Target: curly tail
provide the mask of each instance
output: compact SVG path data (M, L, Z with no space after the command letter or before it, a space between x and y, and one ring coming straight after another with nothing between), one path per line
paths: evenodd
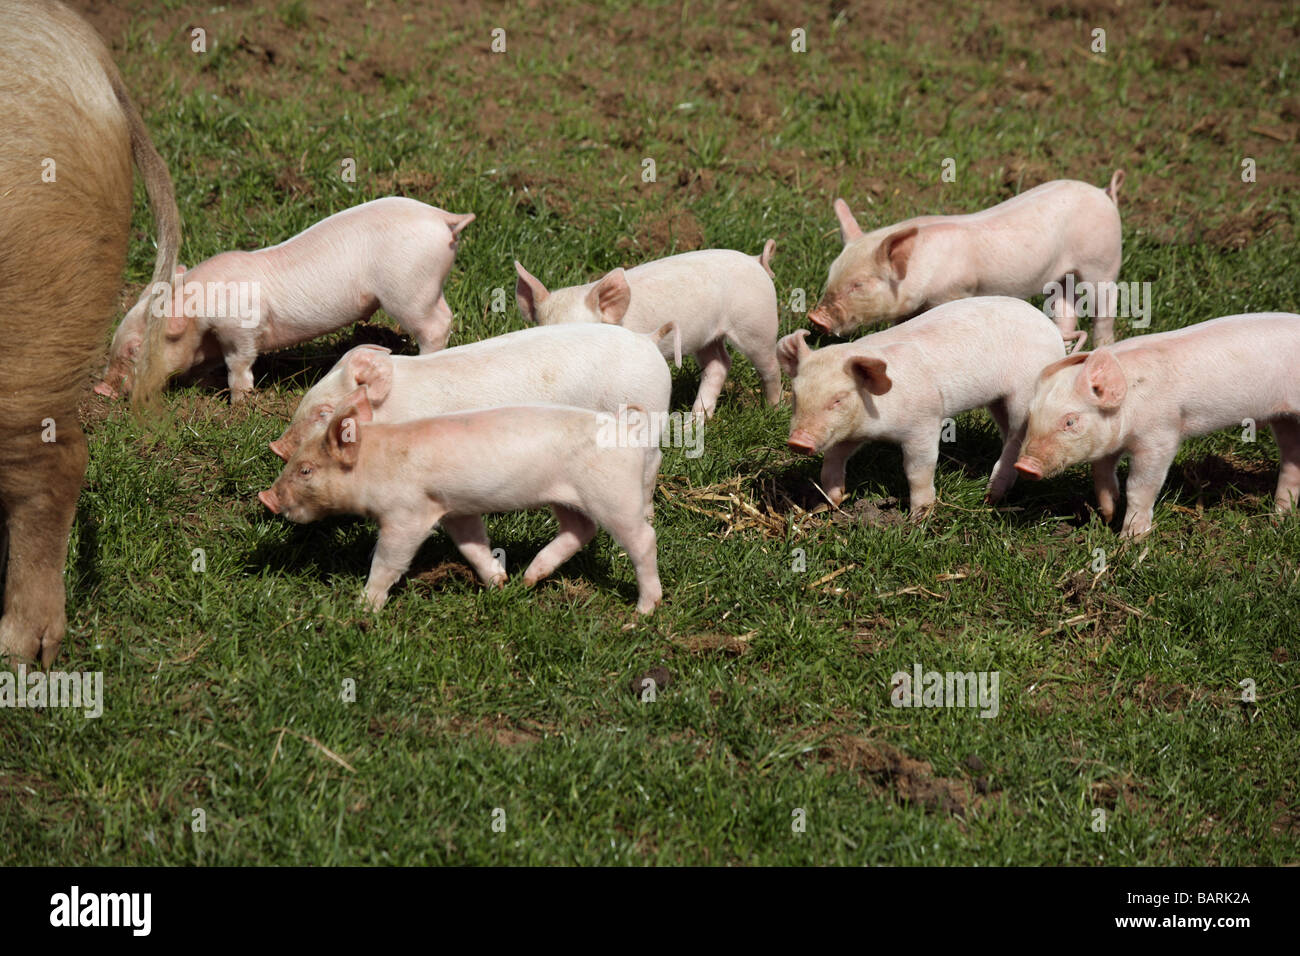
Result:
M1109 185L1104 191L1118 209L1118 196L1125 179L1125 173L1123 169L1119 169L1114 172Z
M460 232L467 226L475 221L476 217L475 213L459 214L450 213L444 211L443 214L445 222L452 233L453 238L452 242L454 246L459 237Z
M676 322L667 322L654 332L648 334L650 339L656 345L670 333L673 337L673 352L675 367L680 369L682 365L681 358L681 339L680 328Z
M775 278L770 262L775 249L775 243L773 239L768 239L765 244L763 250L757 258L759 263L771 278Z
M1081 351L1083 348L1087 338L1087 333L1083 330L1078 330L1068 333L1062 333L1063 341L1067 343L1073 343L1072 347L1067 350L1067 355L1072 355Z

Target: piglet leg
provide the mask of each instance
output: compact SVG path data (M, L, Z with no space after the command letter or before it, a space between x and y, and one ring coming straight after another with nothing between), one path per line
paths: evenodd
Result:
M1270 424L1279 447L1281 462L1280 471L1275 496L1275 511L1280 514L1290 513L1300 499L1300 422L1293 418L1274 419Z
M492 553L488 536L481 515L463 515L443 518L441 524L461 553L469 562L485 585L489 587L502 587L507 579L506 571Z
M241 404L254 388L252 368L258 354L254 346L226 353L225 358L228 375L228 384L232 404Z
M560 532L531 562L524 574L524 583L530 587L545 578L592 540L597 530L597 524L586 516L568 507L556 505L552 508L560 527Z
M599 524L605 528L628 555L635 569L639 593L637 609L641 614L651 614L662 600L662 589L657 570L656 536L653 527L644 519L641 504L633 500L617 511L595 515Z
M1098 503L1098 508L1104 520L1109 524L1113 519L1117 509L1120 493L1116 469L1121 456L1118 453L1093 462L1092 469L1095 491Z
M847 460L862 445L850 442L843 442L826 449L820 474L820 481L822 489L833 505L837 506L845 499L846 467Z
M1024 411L1018 408L1013 416L1006 400L1002 399L988 407L1004 441L1002 452L991 473L989 487L985 497L986 503L993 504L1000 500L1015 482L1017 474L1014 465L1026 434L1027 426ZM1018 422L1013 428L1013 422Z
M915 520L921 518L933 508L936 500L934 478L938 457L938 427L925 430L923 435L909 439L903 445L904 470L909 484L909 515Z
M378 611L386 603L390 589L407 570L423 542L428 538L436 519L430 521L419 515L400 514L387 516L381 520L378 539L365 591L362 599L372 611Z
M1077 320L1077 315L1072 297L1062 294L1056 298L1053 308L1053 319L1064 338L1070 335L1076 330Z
M1126 486L1128 500L1126 513L1121 532L1121 537L1128 538L1140 537L1148 533L1152 527L1154 504L1178 449L1180 435L1176 433L1170 435L1156 435L1144 440L1142 445L1132 450L1129 473Z
M707 417L713 416L718 398L721 392L731 365L731 358L724 341L719 340L711 343L699 351L695 357L702 367L700 386L693 409L696 412L701 412Z

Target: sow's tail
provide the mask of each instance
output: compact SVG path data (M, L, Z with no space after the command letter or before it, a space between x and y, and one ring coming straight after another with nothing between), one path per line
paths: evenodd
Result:
M166 323L165 306L169 298L168 286L175 272L181 240L181 231L173 184L165 162L154 147L145 124L125 89L119 76L113 75L112 79L114 91L128 124L133 159L142 177L158 231L157 252L152 279L143 296L153 299L147 313L144 341L136 369L131 401L137 410L149 406L161 391L168 376L163 356Z
M668 322L654 332L648 334L651 341L657 345L666 336L670 334L673 336L673 354L675 367L680 369L682 365L681 358L681 339L680 330L676 322Z
M1109 185L1104 191L1118 209L1118 198L1120 190L1125 180L1125 172L1121 169L1115 171Z

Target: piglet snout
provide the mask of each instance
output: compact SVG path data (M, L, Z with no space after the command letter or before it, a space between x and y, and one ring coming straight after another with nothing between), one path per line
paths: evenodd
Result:
M813 310L808 313L808 320L815 328L824 333L829 334L832 332L827 315L824 311L819 308Z
M279 501L273 488L258 493L258 498L272 513L279 514L281 509Z
M107 381L102 381L93 386L93 391L97 394L112 399L118 398L118 392L109 385Z
M287 462L290 456L282 443L278 439L268 443L269 449L279 458L283 461Z
M1023 456L1016 461L1014 466L1016 470L1028 478L1038 480L1043 478L1043 467L1041 462L1030 456Z
M805 430L795 430L789 437L787 444L789 449L798 453L808 455L812 455L816 453L816 442Z

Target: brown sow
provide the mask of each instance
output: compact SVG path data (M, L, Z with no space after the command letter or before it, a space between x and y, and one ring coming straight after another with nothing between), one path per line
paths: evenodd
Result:
M88 460L87 442L78 421L77 407L101 361L121 286L133 200L132 161L140 170L158 228L158 251L151 287L173 275L181 236L172 183L102 41L88 23L58 3L33 0L0 0L0 512L0 565L5 569L3 617L0 621L0 658L40 659L47 668L56 656L66 628L63 574L72 519ZM148 403L160 389L164 372L157 358L164 320L151 321L134 397L137 403Z

